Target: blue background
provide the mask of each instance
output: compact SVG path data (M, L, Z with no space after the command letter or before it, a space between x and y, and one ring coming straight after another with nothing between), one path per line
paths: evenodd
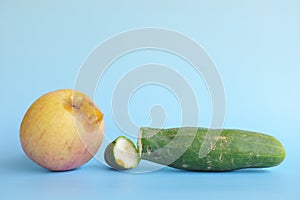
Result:
M220 0L204 1L200 0L132 1L86 1L82 3L75 1L32 1L0 0L0 70L1 104L0 177L1 199L66 199L103 199L114 198L137 199L150 199L167 197L177 199L187 198L224 199L240 198L247 199L300 199L299 190L299 153L300 92L299 88L300 62L299 58L300 46L300 1L296 0L276 1L272 0L256 1ZM81 64L96 46L111 36L121 32L142 27L160 27L178 31L192 38L204 47L214 62L222 78L226 95L226 112L225 127L246 129L268 133L278 138L286 148L287 156L284 162L276 168L257 170L244 170L226 173L201 173L187 172L166 168L150 173L137 174L117 172L94 159L79 169L63 173L52 173L37 166L27 158L20 147L19 138L19 127L23 116L33 101L46 92L62 88L72 88ZM183 69L191 68L177 57L161 52L144 51L126 56L114 63L111 69L117 72L121 65L125 66L121 74L115 73L106 73L107 86L132 67L151 62L166 63L188 78L191 84L198 93L199 103L202 109L200 125L207 126L209 122L211 109L209 96L201 77L195 77L191 71ZM133 120L140 125L149 123L148 111L152 104L166 104L168 113L167 125L172 126L178 125L176 101L165 89L150 86L132 97L135 103L129 105L129 111ZM111 113L110 96L111 88L101 85L97 91L96 102L105 114L108 139L123 134L116 125ZM144 105L142 101L147 93L150 99Z

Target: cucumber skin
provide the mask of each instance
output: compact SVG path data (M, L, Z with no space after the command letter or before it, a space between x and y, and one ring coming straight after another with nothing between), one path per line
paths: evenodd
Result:
M279 165L285 159L285 150L281 143L275 138L265 134L241 130L225 129L214 131L221 131L221 135L207 134L208 128L188 127L180 128L183 133L193 131L197 134L192 135L188 134L181 134L180 139L171 145L173 147L167 146L175 137L179 128L163 129L147 128L145 127L140 129L139 144L138 144L142 159L180 169L194 171L228 171L246 168L265 168ZM215 144L208 147L208 154L203 157L199 156L200 149L205 137L208 140L217 141ZM175 151L184 153L178 156L174 156ZM186 144L183 142L188 140L192 143Z

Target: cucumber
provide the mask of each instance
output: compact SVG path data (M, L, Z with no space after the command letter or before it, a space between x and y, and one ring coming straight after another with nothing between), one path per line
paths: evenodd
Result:
M104 158L107 164L111 167L117 170L122 170L131 169L137 167L140 161L140 155L133 142L131 141L127 138L123 136L120 136L108 145L105 150L104 154Z
M162 129L148 128L145 127L140 129L138 144L138 148L142 159L165 165L179 169L195 171L228 171L246 168L265 168L279 165L285 159L285 150L281 143L275 138L265 134L241 130L225 129L220 129L210 130L206 128L193 127Z

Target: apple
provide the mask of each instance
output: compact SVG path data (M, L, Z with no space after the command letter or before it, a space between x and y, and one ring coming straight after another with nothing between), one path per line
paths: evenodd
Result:
M52 171L65 171L77 168L89 161L98 150L102 142L104 134L104 121L102 112L96 106L90 98L81 92L69 89L64 89L47 93L35 101L30 107L23 118L20 128L20 140L23 150L30 159L41 166Z

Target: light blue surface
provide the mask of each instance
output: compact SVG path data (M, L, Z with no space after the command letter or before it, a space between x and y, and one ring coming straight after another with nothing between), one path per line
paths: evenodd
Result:
M1 0L0 5L0 79L1 95L0 102L2 106L0 152L0 181L1 199L109 199L113 198L140 199L172 198L177 199L193 198L202 199L300 199L299 190L299 156L300 88L300 62L299 58L300 46L300 4L299 0L275 1L236 1L178 1L108 1L104 3L89 1L82 3L71 1L27 1ZM138 174L115 172L96 160L91 161L79 169L64 173L51 173L37 166L27 158L20 147L19 138L19 128L23 115L34 100L46 92L62 88L72 88L80 66L87 56L97 45L113 35L132 29L143 27L159 27L174 30L189 36L203 46L214 62L222 78L226 94L226 112L225 127L246 129L268 133L281 140L287 151L286 160L278 167L260 170L247 170L225 173L202 173L184 172L167 168L150 173ZM125 56L114 63L103 79L107 86L99 85L96 96L96 102L105 114L107 138L111 139L121 134L112 116L109 98L114 80L134 67L151 62L167 64L175 69L188 79L196 92L201 110L200 117L200 125L206 126L210 123L211 111L210 98L202 79L194 74L189 65L176 56L157 51L142 51ZM154 86L148 86L134 96L129 104L129 111L133 120L139 125L150 124L148 112L152 105L162 104L169 113L167 117L166 126L178 126L179 119L177 115L180 111L175 99L167 90Z

